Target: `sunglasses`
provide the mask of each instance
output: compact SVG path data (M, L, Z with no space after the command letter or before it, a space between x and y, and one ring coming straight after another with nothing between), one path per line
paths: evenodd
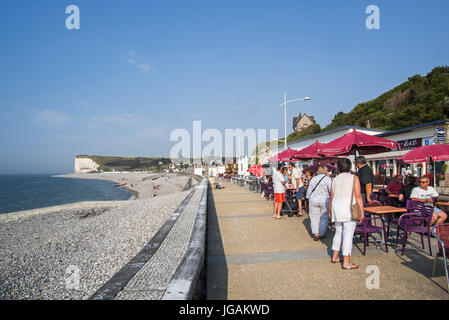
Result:
M420 183L428 183L428 181L420 181Z

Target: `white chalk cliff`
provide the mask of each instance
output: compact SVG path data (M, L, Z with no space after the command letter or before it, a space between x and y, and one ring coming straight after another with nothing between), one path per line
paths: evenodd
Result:
M86 173L90 172L95 171L97 170L99 166L97 163L92 160L88 158L75 158L75 173Z

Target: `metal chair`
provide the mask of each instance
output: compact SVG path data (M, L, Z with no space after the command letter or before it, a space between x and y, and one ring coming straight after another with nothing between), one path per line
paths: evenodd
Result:
M448 270L447 257L449 253L449 223L442 223L444 224L435 225L431 230L433 235L437 238L438 242L439 252L435 255L433 266L432 277L434 276L436 267L437 261L439 257L443 257L444 259L445 273L447 282L448 290L449 294L449 279Z
M428 243L430 255L432 255L431 242L430 243L431 233L431 223L433 211L433 206L425 205L423 204L419 213L417 208L415 212L406 213L400 216L398 223L397 234L395 248L396 249L397 247L400 229L403 231L402 254L403 256L408 236L408 234L412 232L419 233L421 237L421 243L424 250L424 243L423 236L427 235L428 239Z
M406 208L407 212L405 213L416 213L420 214L422 211L422 207L424 206L423 202L410 200L407 200L406 204ZM391 229L391 224L395 224L397 225L399 221L399 218L396 218L391 214L387 216L387 235L389 238L390 227Z
M362 222L356 226L355 233L358 234L363 235L364 247L363 251L363 255L367 254L366 253L366 249L369 245L368 238L369 234L377 232L383 232L383 235L385 243L386 252L388 253L387 236L384 219L381 217L376 215L372 215L372 216L368 218L364 218ZM376 200L375 200L370 203L367 207L373 207L382 205L382 203ZM380 227L376 222L380 221Z

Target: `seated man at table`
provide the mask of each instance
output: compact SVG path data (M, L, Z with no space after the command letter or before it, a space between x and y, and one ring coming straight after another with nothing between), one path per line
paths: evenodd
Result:
M413 189L417 187L416 181L417 181L416 177L412 176L407 176L404 182L405 184L401 189L399 193L399 200L401 204L401 205L405 206L407 201L410 200L410 196L412 192Z
M400 191L402 187L402 178L399 174L391 180L386 189L387 196L388 195L399 195ZM387 197L387 202L389 205L399 207L400 205L399 199L394 197Z
M435 189L429 185L430 181L428 177L421 177L419 181L420 183L419 187L414 188L410 196L411 200L420 201L426 203L426 205L433 205L433 201L439 197L439 195ZM433 209L433 214L431 222L431 225L444 223L447 218L447 214L435 206Z

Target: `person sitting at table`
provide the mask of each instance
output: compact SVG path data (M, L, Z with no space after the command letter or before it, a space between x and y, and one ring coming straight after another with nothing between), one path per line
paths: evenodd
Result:
M433 207L433 216L432 215L431 225L444 223L447 218L447 214L438 208L433 206L434 199L438 199L439 195L437 191L433 187L429 186L430 181L429 177L423 176L425 177L421 177L419 181L420 183L419 187L414 188L410 196L411 200L420 201L425 203L425 204Z
M405 206L407 201L410 200L410 196L412 192L413 189L417 187L416 180L418 179L414 176L407 176L404 182L405 184L401 189L399 193L399 200L402 206Z
M386 189L387 196L388 195L399 195L400 191L402 187L402 178L399 174L390 181ZM387 204L392 206L399 207L400 205L399 199L394 197L388 197L387 200Z

